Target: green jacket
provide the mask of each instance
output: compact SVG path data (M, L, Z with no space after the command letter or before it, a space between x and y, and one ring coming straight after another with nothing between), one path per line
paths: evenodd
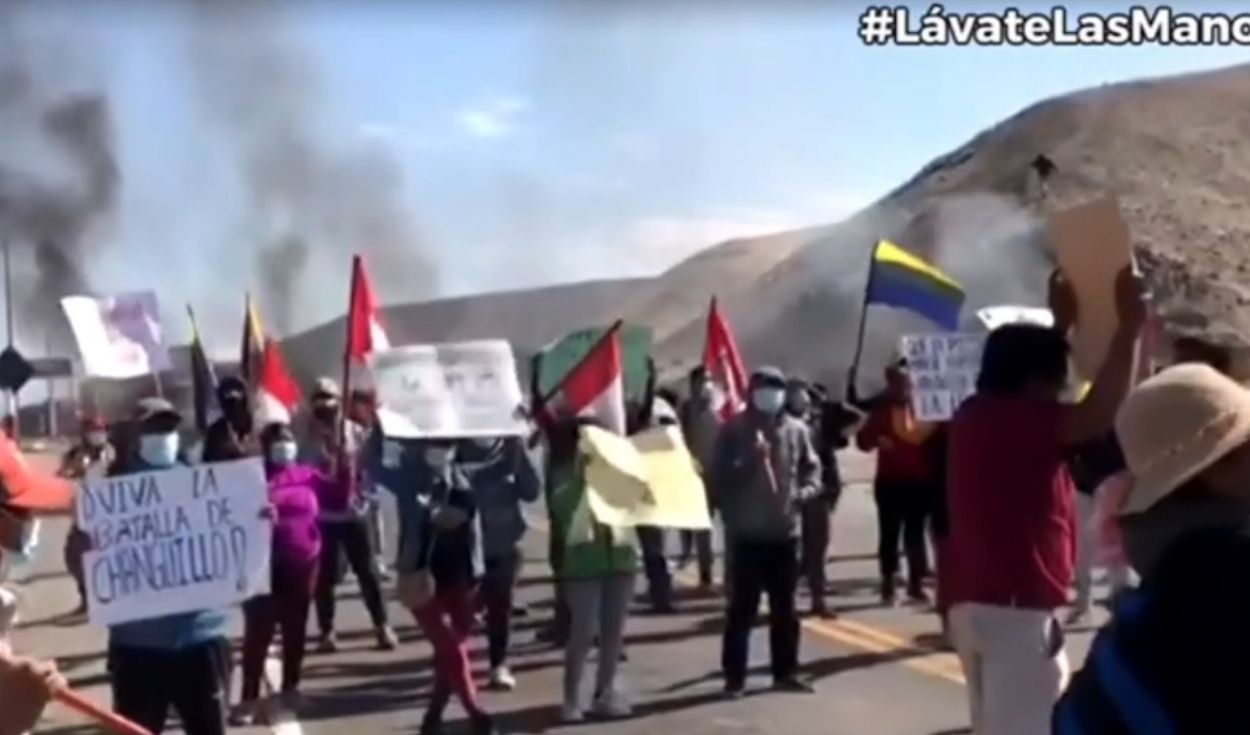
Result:
M551 532L564 539L563 555L556 573L562 579L582 579L637 573L639 563L636 536L633 529L606 526L594 520L587 497L585 481L585 456L579 452L574 463L550 467L548 474L548 503L552 526Z

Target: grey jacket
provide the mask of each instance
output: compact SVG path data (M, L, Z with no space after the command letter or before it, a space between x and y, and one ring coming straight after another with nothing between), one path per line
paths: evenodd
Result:
M715 448L710 484L713 501L721 512L727 535L736 541L771 541L795 538L798 533L798 511L800 502L817 496L821 488L821 466L806 424L786 414L771 418L749 408L724 425L718 436Z

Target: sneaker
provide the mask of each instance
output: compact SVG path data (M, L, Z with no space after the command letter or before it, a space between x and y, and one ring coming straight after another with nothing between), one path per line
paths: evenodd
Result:
M822 605L813 607L811 614L812 617L824 620L834 620L838 618L837 613L828 607Z
M618 694L610 694L603 697L597 698L592 708L592 714L602 719L621 719L631 717L633 713L632 707Z
M745 694L745 682L726 682L724 690L724 694L728 699L735 700L743 698Z
M581 708L574 704L570 704L566 703L561 710L561 722L564 724L577 724L585 721L585 715Z
M929 596L923 588L916 587L908 591L909 601L917 605L928 605L931 601Z
M436 715L428 710L426 714L423 718L419 730L419 735L441 735L443 722L441 713Z
M318 653L325 654L332 654L339 652L339 646L336 634L332 632L322 635L317 648Z
M303 707L303 698L301 693L297 690L288 690L282 692L279 696L279 700L281 707L290 713L295 714Z
M774 684L774 690L780 692L800 694L810 694L815 693L815 688L806 678L796 675L777 680Z
M503 692L510 692L516 689L517 683L515 678L507 666L501 665L492 669L489 677L488 688L494 691Z
M397 635L391 627L387 626L382 626L376 630L377 644L377 649L384 651L391 651L396 650L399 646L399 641Z

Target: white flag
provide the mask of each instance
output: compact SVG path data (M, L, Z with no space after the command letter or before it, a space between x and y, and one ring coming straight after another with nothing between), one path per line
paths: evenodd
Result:
M150 291L99 297L75 296L63 298L61 302L77 342L87 376L115 379L127 379L170 369L170 358L164 342L155 293Z

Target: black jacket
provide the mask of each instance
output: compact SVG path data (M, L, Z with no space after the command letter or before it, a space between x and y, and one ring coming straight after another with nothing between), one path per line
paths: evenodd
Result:
M1126 594L1117 606L1112 622L1098 633L1084 668L1077 673L1055 710L1052 731L1056 735L1135 735L1139 733L1226 735L1250 733L1250 697L1246 696L1250 675L1250 551L1250 524L1231 529L1205 529L1191 532L1170 545L1140 589Z

